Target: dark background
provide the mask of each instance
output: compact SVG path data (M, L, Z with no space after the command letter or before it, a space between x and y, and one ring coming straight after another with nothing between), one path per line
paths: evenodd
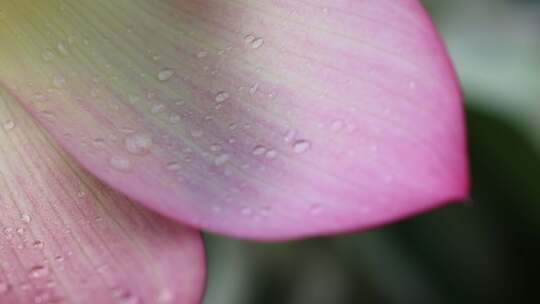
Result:
M452 206L381 229L353 235L278 244L256 244L207 235L209 262L209 285L205 304L327 304L374 303L538 303L540 264L540 1L522 0L424 0L444 36L458 69L466 97L473 182L472 201L468 204Z

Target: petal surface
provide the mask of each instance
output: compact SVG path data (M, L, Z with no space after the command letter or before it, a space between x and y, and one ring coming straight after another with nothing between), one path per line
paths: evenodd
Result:
M205 285L205 256L201 236L197 231L182 226L133 203L97 180L63 152L33 120L20 104L0 90L0 303L109 303L122 304L157 303L200 303Z
M76 159L109 185L161 213L194 226L237 237L264 240L278 240L365 229L409 216L467 196L468 179L463 112L459 87L445 49L428 16L417 0L311 1L241 0L159 1L11 1L5 1L0 38L3 44L0 53L0 80Z

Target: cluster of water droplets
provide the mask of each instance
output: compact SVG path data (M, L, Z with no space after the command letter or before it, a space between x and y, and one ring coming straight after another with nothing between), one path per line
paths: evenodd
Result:
M205 113L201 123L191 123L197 120L194 101L187 95L174 101L147 96L142 92L134 92L127 95L124 101L137 107L147 101L146 111L153 117L163 118L167 123L183 128L181 132L185 139L178 136L176 140L189 143L181 149L171 143L170 147L163 144L175 140L175 134L163 135L159 131L150 133L135 131L129 134L120 134L118 142L123 143L123 150L107 147L112 142L106 138L95 138L91 145L112 154L107 155L108 166L118 172L127 174L134 171L140 160L158 150L168 152L160 155L171 155L161 165L165 173L176 175L179 182L183 182L185 175L190 175L188 163L195 163L194 159L203 158L212 166L221 168L227 177L233 172L260 169L265 172L267 164L272 161L285 163L290 159L303 157L318 147L318 141L314 141L304 130L286 130L282 137L283 141L272 139L264 141L260 139L246 140L246 133L256 134L257 132L268 133L253 121L242 121L243 117L238 117L237 121L227 121L224 129L230 133L227 137L216 140L213 127L207 123L218 121L217 125L226 121L219 121L221 111L232 105L236 106L243 102L261 102L264 96L270 102L278 95L264 83L254 82L241 88L251 96L238 96L237 88L210 86L211 98L215 113ZM191 76L173 62L167 60L168 54L149 49L146 56L152 63L150 72L144 71L141 75L148 75L151 85L168 92L162 94L170 97L170 90L180 90L180 84ZM271 47L273 42L257 33L245 33L237 37L243 43L236 54L243 52L259 53ZM214 75L215 68L205 63L217 56L225 56L228 52L235 53L231 45L220 50L196 48L191 54L192 58L199 60L202 70ZM41 59L46 62L52 62L61 57L70 56L70 42L68 38L67 42L59 42L56 46L45 49L41 54ZM334 135L350 128L345 119L337 119L326 124L329 132ZM61 74L55 74L51 81L53 89L65 90L70 80ZM258 213L245 208L239 212L249 216ZM114 70L115 63L107 64L110 71ZM246 113L252 112L251 105L247 105ZM136 29L131 27L127 34L133 34ZM4 123L4 129L10 127ZM273 170L272 166L268 165L269 170ZM316 210L321 209L309 207Z

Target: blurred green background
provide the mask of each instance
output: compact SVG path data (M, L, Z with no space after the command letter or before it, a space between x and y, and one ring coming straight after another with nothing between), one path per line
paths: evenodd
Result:
M432 14L449 47L463 84L467 104L473 184L472 202L465 205L456 205L382 229L353 235L278 244L256 244L208 235L209 283L205 304L337 304L360 303L523 303L539 303L537 281L540 271L540 1L526 0L424 0L425 4Z

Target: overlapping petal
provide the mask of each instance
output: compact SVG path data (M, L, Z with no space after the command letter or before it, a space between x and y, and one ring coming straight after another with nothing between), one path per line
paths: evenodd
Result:
M36 125L28 113L13 99L0 89L0 303L105 303L135 304L140 303L200 303L205 285L205 260L203 244L199 233L148 211L107 187L90 175L53 143L41 128Z
M0 79L76 159L109 185L159 212L192 225L236 237L271 240L341 232L372 227L467 197L468 185L463 114L459 87L444 47L418 0L315 1L237 0L161 1L139 0L46 1L6 0L1 22Z

